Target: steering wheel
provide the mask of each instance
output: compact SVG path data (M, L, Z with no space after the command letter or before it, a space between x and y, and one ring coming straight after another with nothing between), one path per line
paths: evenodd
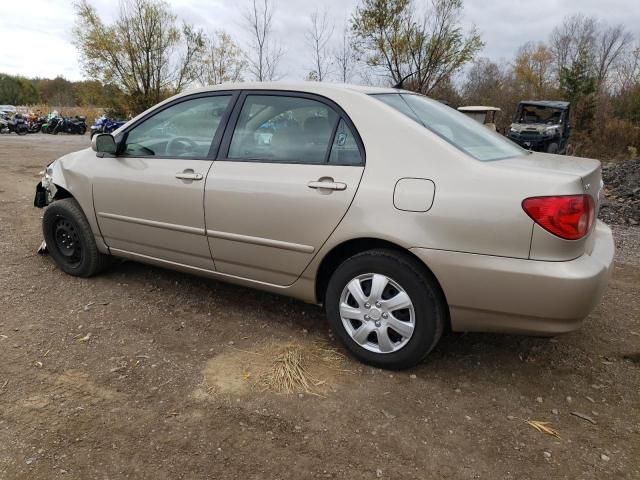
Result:
M167 154L172 155L179 155L193 152L197 149L197 145L194 141L189 138L185 137L173 137L167 144L166 150ZM176 149L179 145L179 149Z

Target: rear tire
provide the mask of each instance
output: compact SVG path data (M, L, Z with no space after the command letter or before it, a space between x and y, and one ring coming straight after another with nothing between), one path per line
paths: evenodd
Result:
M65 198L54 202L48 206L44 213L42 224L44 237L50 255L58 266L68 274L81 277L90 277L105 269L108 265L110 257L101 253L97 248L94 236L90 226L79 204L72 198Z
M392 250L376 249L358 254L346 260L336 269L329 282L325 298L325 304L328 320L334 332L349 351L362 362L378 367L392 369L404 369L416 365L435 347L443 332L447 316L447 306L437 281L414 259L406 254ZM350 294L354 288L357 292L360 284L362 296Z

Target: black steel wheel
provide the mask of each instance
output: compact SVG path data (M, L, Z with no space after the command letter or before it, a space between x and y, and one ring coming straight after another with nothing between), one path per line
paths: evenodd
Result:
M46 208L43 218L43 234L51 257L62 270L71 275L83 277L89 277L98 273L108 265L109 256L103 254L98 250L92 230L81 208L73 198L65 198L54 202Z
M65 217L60 216L56 218L53 226L55 243L53 247L57 250L68 265L72 267L76 267L82 262L83 253L78 231L75 224Z

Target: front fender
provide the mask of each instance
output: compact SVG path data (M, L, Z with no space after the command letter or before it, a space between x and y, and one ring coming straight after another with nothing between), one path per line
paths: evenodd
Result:
M95 238L98 249L103 253L110 253L101 235L94 210L91 178L92 162L96 160L95 153L89 148L63 156L48 165L43 177L36 188L35 206L41 208L48 205L61 196L61 190L65 196L72 196L80 206L90 225Z

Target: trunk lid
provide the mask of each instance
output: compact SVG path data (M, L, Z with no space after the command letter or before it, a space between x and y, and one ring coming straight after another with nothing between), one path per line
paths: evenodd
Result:
M600 161L591 159L534 152L528 155L492 162L496 166L522 172L523 176L531 175L527 196L587 194L594 199L596 219L598 214L603 193L603 186ZM593 248L593 232L595 228L584 238L577 240L564 240L543 229L538 225L534 223L529 259L552 261L564 261L573 259L584 254L590 254Z
M576 176L580 177L582 184L585 193L592 196L596 205L596 214L599 209L603 186L601 168L601 164L598 160L542 153L533 152L525 156L512 158L495 162L497 163L503 163L511 168L521 169L530 171L554 173ZM559 195L564 192L558 192Z

